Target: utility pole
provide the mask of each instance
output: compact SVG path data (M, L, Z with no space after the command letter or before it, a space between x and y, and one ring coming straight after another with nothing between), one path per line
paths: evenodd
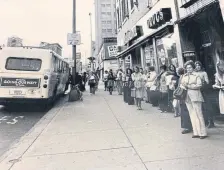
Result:
M72 45L72 57L74 61L74 66L72 70L73 78L74 79L74 83L77 83L75 82L76 72L76 45ZM73 17L72 22L72 33L76 33L76 0L73 0L73 15L72 19Z
M90 45L90 54L91 56L89 57L93 57L92 55L93 49L92 51L93 47L92 44L93 46L92 41L92 13L89 13L90 19L90 42L91 40ZM91 60L91 71L95 70L94 69L93 64L93 60Z

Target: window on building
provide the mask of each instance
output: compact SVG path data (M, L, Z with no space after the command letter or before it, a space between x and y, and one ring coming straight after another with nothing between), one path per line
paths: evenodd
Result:
M106 12L101 12L102 15L106 15Z
M102 29L102 32L105 33L106 33L106 29Z
M105 4L101 4L101 7L105 7Z
M112 22L113 21L109 20L108 19L107 24L111 24Z
M118 7L116 11L117 15L116 13L117 23L117 28L120 27L121 23L120 18L120 11Z
M122 0L121 4L122 6L122 20L124 21L125 18L128 17L128 12L129 14L128 9L128 1L126 0Z
M112 29L107 29L108 34L109 33L112 33Z
M107 7L111 7L111 4L106 4Z
M107 15L110 16L111 14L111 12L107 12Z

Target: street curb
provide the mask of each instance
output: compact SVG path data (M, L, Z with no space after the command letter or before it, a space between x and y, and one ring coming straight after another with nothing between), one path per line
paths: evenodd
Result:
M66 101L67 101L67 97L66 97L59 101L56 107L54 107L45 114L29 131L23 136L18 140L13 143L10 147L0 158L0 170L10 170L13 165L21 159L24 154L35 141L41 134L44 130L51 122L53 120L63 107Z

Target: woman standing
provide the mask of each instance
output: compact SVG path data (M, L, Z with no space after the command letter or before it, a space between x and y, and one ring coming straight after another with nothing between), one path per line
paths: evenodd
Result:
M133 87L132 72L132 71L129 67L126 72L125 78L125 82L124 87L125 85L124 90L125 90L124 97L125 102L129 104L127 105L134 105L134 99L135 98L131 97L131 90Z
M110 70L108 76L108 84L109 94L112 95L113 90L114 86L114 82L115 78L113 74L113 72L114 71Z
M103 82L104 80L104 87L106 92L108 89L108 71L106 70L103 76L104 76Z
M166 77L166 82L168 90L168 110L172 112L173 112L174 108L173 107L173 93L176 87L177 86L173 83L177 83L175 82L178 78L178 76L176 72L176 67L172 64L171 64L168 69ZM174 115L177 116L177 114Z
M146 70L144 70L143 79L144 77L144 84L145 82L144 87L144 99L146 103L149 103L149 101L147 93L147 87L146 83L148 78L150 74L150 72Z
M160 93L159 106L162 114L163 113L168 111L168 90L166 80L167 73L167 69L166 65L164 65L160 67L160 69L161 71L159 76L157 77L159 81L159 89Z
M196 67L195 72L201 79L202 81L202 85L201 90L203 97L205 101L202 105L203 110L203 114L205 121L205 125L209 127L210 128L214 127L213 114L213 113L209 106L209 98L207 94L206 93L207 89L208 91L209 81L208 76L206 72L204 70L202 66L202 63L198 61L196 61L195 64Z
M217 64L217 73L215 74L215 78L216 82L214 86L213 84L213 88L218 89L220 89L219 96L219 104L220 112L223 116L224 114L224 61L219 61Z
M194 73L195 64L191 61L188 61L185 65L185 70L186 68L187 72L183 77L181 81L181 87L187 90L187 94L185 102L188 109L192 125L193 129L193 134L192 138L198 138L203 139L207 137L207 133L206 131L205 124L202 112L202 104L204 101L202 94L200 90L202 86L202 82L201 78Z
M90 94L95 94L96 82L96 78L94 74L92 73L94 72L90 72L90 74L88 78L88 83L90 87Z
M149 68L149 72L147 76L146 84L147 92L147 96L149 103L151 103L150 90L150 89L152 86L154 81L156 80L157 74L155 71L155 67L154 66L150 66Z
M135 73L132 74L132 78L134 82L135 94L136 103L138 110L142 110L141 103L142 100L144 96L144 77L140 71L140 70L137 66L135 69Z
M118 94L121 95L122 95L123 87L123 81L122 83L123 74L122 69L120 69L117 74L116 83L117 81L117 86Z
M179 111L181 119L181 128L183 129L182 134L186 134L192 132L192 126L189 113L186 105L185 101L180 100L179 103L179 107L178 110L174 105L174 109L175 107L178 111L179 108ZM180 77L178 81L178 84L180 87L182 79L185 72L184 68L180 68L179 70L178 68L178 76Z

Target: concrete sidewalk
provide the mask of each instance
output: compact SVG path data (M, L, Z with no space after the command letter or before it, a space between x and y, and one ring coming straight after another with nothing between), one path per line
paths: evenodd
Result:
M108 93L101 90L97 92L95 96L91 96L86 92L83 102L65 103L54 108L26 135L8 152L1 159L0 170L99 170L196 170L223 170L224 164L224 132L218 128L209 130L210 138L203 140L190 138L192 134L182 135L180 127L180 118L174 119L172 114L160 114L157 108L153 108L148 104L143 104L144 111L137 111L136 106L129 106L123 102L123 98L115 93L111 97Z

